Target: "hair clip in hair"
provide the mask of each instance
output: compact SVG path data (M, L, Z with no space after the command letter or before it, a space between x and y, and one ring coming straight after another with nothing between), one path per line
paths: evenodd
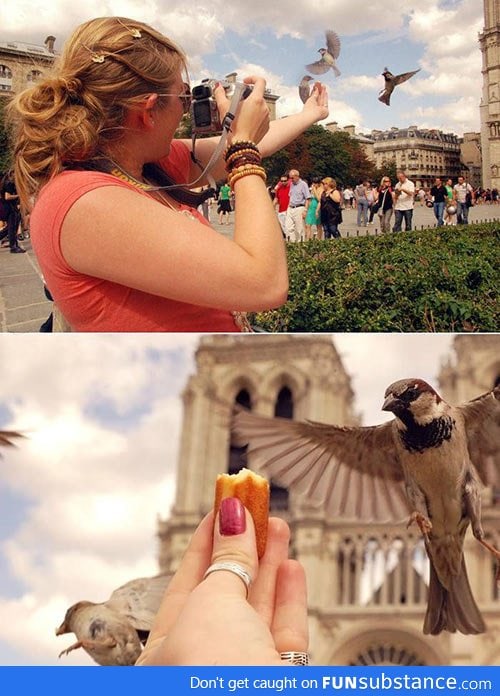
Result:
M91 56L91 60L96 63L103 63L105 59L105 56L101 54L93 53Z
M132 28L128 26L118 18L117 19L117 20L130 34L133 38L142 38L142 34L138 28Z

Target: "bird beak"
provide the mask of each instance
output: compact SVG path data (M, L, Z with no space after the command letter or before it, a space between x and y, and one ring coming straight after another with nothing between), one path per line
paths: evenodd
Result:
M389 411L394 412L400 402L399 399L395 398L392 394L386 398L384 402L381 410L384 411Z
M55 630L55 635L57 636L62 635L68 632L66 626L64 622Z

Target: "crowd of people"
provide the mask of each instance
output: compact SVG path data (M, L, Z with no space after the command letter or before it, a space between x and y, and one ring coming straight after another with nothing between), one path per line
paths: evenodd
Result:
M416 204L433 208L438 226L447 225L468 224L468 211L473 204L483 202L498 203L498 192L475 189L460 175L455 185L450 177L444 181L437 176L431 187L417 189L414 182L409 179L403 170L397 170L397 179L394 183L387 175L377 184L366 179L359 181L357 185L341 187L330 177L321 178L313 177L310 182L300 178L300 174L295 168L281 178L269 191L275 206L285 239L290 242L305 241L315 238L320 239L337 238L341 236L339 226L342 221L342 210L350 209L357 210L356 223L359 228L374 224L374 217L378 215L381 232L411 231L413 222L413 212Z

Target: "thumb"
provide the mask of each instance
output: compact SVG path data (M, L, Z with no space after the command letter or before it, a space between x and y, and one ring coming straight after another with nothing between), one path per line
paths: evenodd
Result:
M220 568L220 564L235 564L248 574L251 581L255 578L258 568L256 541L253 521L251 515L238 498L230 497L222 500L215 523L213 549L210 568L216 564ZM247 597L246 581L233 570L218 570L206 576L206 582L217 584L220 588L223 583L228 593L241 595Z

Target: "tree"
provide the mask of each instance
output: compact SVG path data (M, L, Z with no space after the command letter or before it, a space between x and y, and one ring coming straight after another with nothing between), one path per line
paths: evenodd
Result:
M391 180L392 184L395 184L397 180L397 168L395 159L387 160L383 159L382 163L380 168L375 169L374 178L375 181L378 182L383 178L381 177L387 176Z
M11 153L8 133L5 121L5 107L6 103L5 99L0 98L0 173L6 172L11 166Z
M310 179L314 176L323 177L329 176L335 179L339 185L345 185L357 179L366 177L371 178L374 168L373 164L368 160L360 144L345 132L331 132L318 125L313 125L286 147L263 161L268 177L272 181L290 169L295 168L299 170L303 178Z

